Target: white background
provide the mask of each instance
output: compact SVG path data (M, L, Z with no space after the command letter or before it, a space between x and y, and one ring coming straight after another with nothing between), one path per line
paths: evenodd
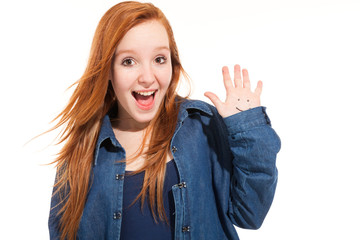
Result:
M241 240L314 239L360 239L360 178L359 174L360 148L359 106L360 56L360 1L352 0L267 0L177 1L161 0L152 2L162 9L172 24L183 64L193 83L193 98L209 101L202 94L208 90L216 92L223 98L225 91L222 84L221 67L228 64L231 68L236 63L248 68L253 83L260 79L264 82L262 102L267 108L274 127L282 139L282 148L278 156L279 182L273 205L261 229L257 231L238 229ZM82 75L86 63L93 34L100 17L117 1L73 0L53 1L53 0L1 1L0 6L0 80L1 127L0 208L1 227L0 239L48 239L47 222L52 186L55 172L53 166L42 165L52 161L59 147L49 147L56 134L50 133L25 144L28 140L54 125L48 124L64 107L72 91L65 90Z

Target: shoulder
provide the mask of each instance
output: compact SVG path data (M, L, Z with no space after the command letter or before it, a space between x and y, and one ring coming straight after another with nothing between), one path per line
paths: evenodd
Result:
M220 128L222 132L226 128L225 126L222 118L215 107L214 106L210 104L200 100L182 99L181 98L180 108L178 118L178 122L182 122L186 119L190 119L188 120L195 119L199 120L202 124L207 126L214 130L214 128Z
M180 104L180 109L179 111L180 115L186 113L190 113L197 112L203 115L213 116L218 114L216 108L213 106L203 101L199 100L185 99L181 99Z

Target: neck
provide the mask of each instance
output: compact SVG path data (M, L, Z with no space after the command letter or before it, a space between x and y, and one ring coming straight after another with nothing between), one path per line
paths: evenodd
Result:
M150 122L141 123L137 122L132 119L122 118L118 118L113 120L113 127L121 131L134 132L145 132L148 127L150 123Z

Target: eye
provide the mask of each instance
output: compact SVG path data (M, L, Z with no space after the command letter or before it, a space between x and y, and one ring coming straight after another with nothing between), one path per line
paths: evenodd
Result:
M133 59L129 58L125 58L122 62L122 65L125 66L129 66L134 65L135 61Z
M155 58L155 62L159 64L164 64L166 61L167 60L166 57L162 56L158 56L160 57Z

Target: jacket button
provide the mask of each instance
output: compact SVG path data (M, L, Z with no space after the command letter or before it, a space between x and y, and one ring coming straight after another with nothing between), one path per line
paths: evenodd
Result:
M113 215L113 219L116 220L121 218L121 213L119 212L114 212Z
M174 153L178 150L177 149L174 145L172 148L172 152Z
M124 175L122 174L116 174L115 179L118 180L123 180L124 179Z
M182 228L182 232L189 232L190 230L190 226L183 226Z
M186 188L186 182L182 182L175 185L181 189L182 188Z

